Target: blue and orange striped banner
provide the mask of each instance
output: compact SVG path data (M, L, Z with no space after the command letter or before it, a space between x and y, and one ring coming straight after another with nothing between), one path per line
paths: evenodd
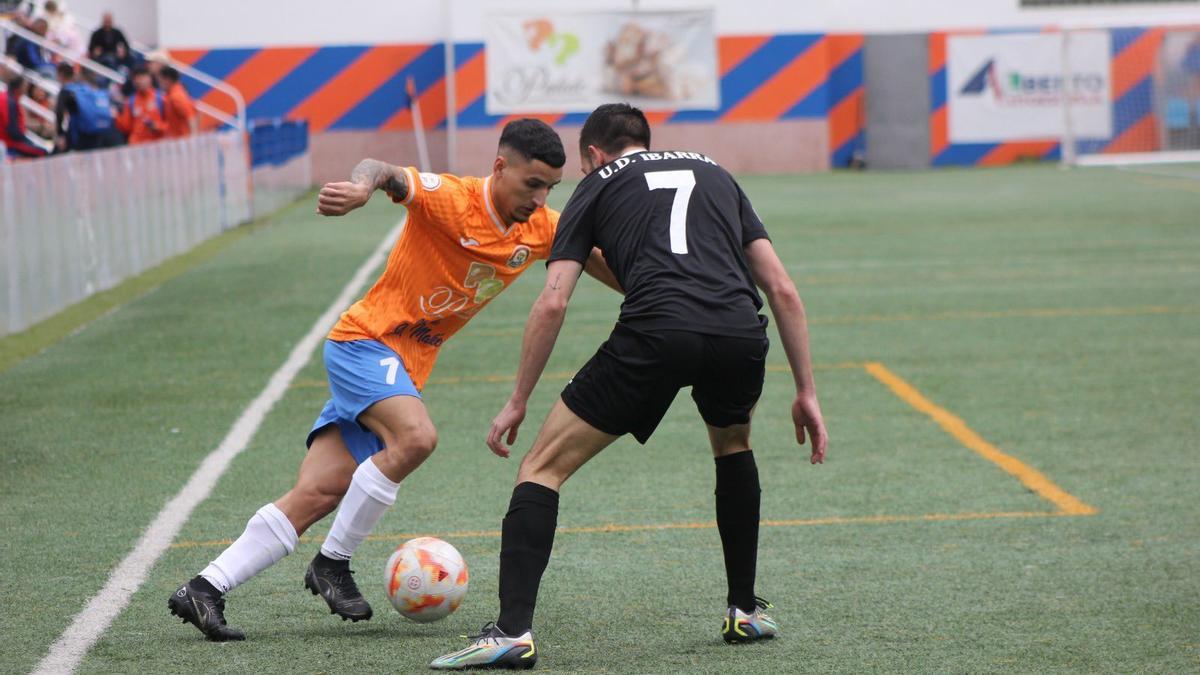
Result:
M308 119L312 132L348 130L401 130L413 127L405 81L413 77L426 128L443 128L448 117L443 43L415 45L342 46L247 49L177 50L173 56L238 88L246 99L250 118ZM647 111L653 124L758 122L797 119L828 119L831 165L844 166L862 149L865 121L861 35L784 34L763 36L726 36L718 39L721 105L719 110ZM461 127L493 127L505 124L512 117L486 113L485 49L483 43L459 43L454 46L457 125ZM184 80L194 97L232 113L232 101L194 80ZM556 125L583 124L586 113L530 115Z

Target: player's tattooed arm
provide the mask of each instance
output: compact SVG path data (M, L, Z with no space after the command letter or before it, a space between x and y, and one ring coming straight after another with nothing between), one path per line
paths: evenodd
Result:
M373 189L384 190L394 201L401 201L407 198L409 189L406 173L403 169L378 160L370 159L364 159L352 170L351 181L369 186Z
M409 196L409 184L404 170L377 160L365 159L353 169L350 181L329 183L322 187L318 199L318 212L324 215L339 216L366 204L373 192L377 189L385 191L394 202L401 202Z

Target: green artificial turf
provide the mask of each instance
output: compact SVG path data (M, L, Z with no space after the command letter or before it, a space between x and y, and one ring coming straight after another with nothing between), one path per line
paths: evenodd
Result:
M564 486L555 551L540 595L536 626L541 668L564 672L1068 672L1182 672L1200 670L1200 465L1196 453L1200 323L1200 183L1184 177L1029 166L992 170L761 177L742 180L801 290L809 312L819 391L832 437L827 464L812 468L791 435L787 364L776 340L754 439L764 490L758 592L773 602L784 634L770 643L727 648L717 636L725 598L720 546L712 521L712 466L703 429L685 391L646 447L623 438ZM403 211L381 199L345 220L319 219L304 202L221 251L0 374L0 560L0 671L27 672L97 590L165 502L175 494ZM498 531L518 464L493 457L481 440L510 389L527 309L544 280L539 265L445 347L424 397L441 436L438 451L402 486L397 503L356 557L358 579L378 613L369 623L342 623L300 585L303 572L329 522L317 524L296 553L229 595L228 618L249 635L246 642L214 646L167 614L167 594L211 560L257 508L288 490L300 460L305 435L327 395L320 357L316 354L81 667L83 672L415 672L495 616ZM471 591L460 611L438 624L410 624L386 607L381 568L394 546L416 532L442 535L462 551L471 567ZM576 292L566 326L517 444L523 452L567 376L594 352L616 316L620 298L589 279ZM934 404L962 419L978 436L1094 508L1096 515L1066 516L887 389L861 366L880 362Z

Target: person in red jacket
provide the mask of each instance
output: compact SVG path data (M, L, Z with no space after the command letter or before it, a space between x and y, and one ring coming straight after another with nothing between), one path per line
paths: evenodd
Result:
M128 139L130 145L156 141L163 138L166 131L164 98L154 86L150 71L143 66L134 71L132 77L135 91L116 120L116 126Z
M48 153L31 142L28 136L24 111L19 102L26 89L26 81L18 75L7 83L7 91L0 91L0 143L6 147L8 156L21 157L43 157Z

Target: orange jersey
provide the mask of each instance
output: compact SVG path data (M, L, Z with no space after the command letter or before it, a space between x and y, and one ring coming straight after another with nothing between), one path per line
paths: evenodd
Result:
M163 118L164 110L164 100L156 90L149 89L135 92L115 120L116 127L128 137L128 141L131 145L149 142L161 139L164 135L165 123Z
M409 209L400 237L390 254L384 272L367 294L344 313L328 337L335 341L377 339L399 354L416 387L422 390L442 345L537 259L548 258L559 214L546 206L535 211L528 221L505 228L491 201L491 178L459 177L448 174L419 173L412 167L406 169L410 194L402 203Z
M190 136L192 131L191 123L196 114L194 102L184 87L181 82L177 82L166 91L164 107L165 136L169 138L177 138Z

